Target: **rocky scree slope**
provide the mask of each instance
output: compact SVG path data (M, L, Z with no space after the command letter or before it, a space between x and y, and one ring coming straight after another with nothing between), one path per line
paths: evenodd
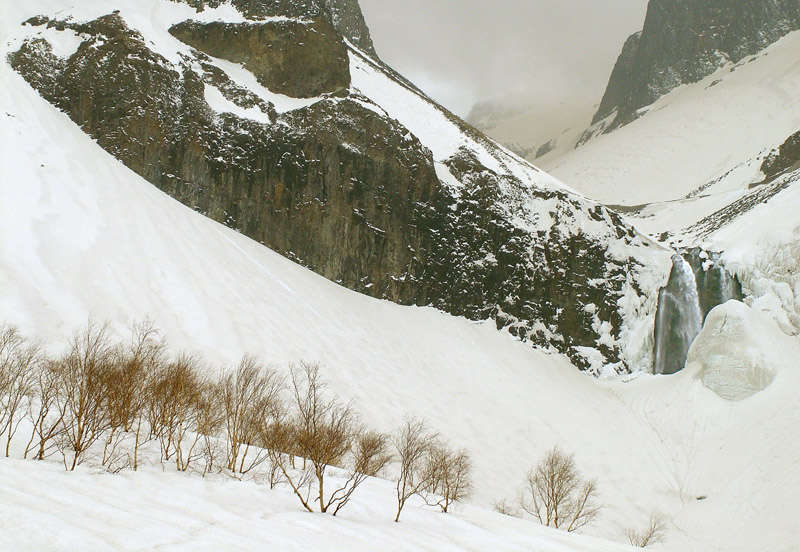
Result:
M89 19L36 17L25 22L26 36L8 61L44 98L65 112L106 150L153 184L185 204L241 232L330 279L359 292L403 304L429 305L475 320L492 319L518 337L566 354L580 367L597 371L608 365L623 371L642 358L627 348L627 337L653 314L653 289L667 277L669 255L650 243L612 211L581 198L496 145L437 106L342 35L341 20L358 21L360 16L332 18L324 3L314 3L296 19L298 2L233 2L249 18L233 21L177 21L155 42L127 23L124 10ZM458 132L443 139L461 145L445 152L439 143L426 143L352 86L354 61L373 70L396 93L414 93L414 109L436 109ZM79 45L70 55L57 55L47 37L54 33L73 35ZM259 82L248 84L239 64L250 70ZM191 2L197 8L214 9L214 2Z
M680 85L700 81L727 63L737 63L748 56L754 55L793 30L800 29L800 0L650 0L643 29L628 39L613 71L605 94L592 122L594 126L584 136L579 144L599 133L608 132L629 123L637 117L639 110Z

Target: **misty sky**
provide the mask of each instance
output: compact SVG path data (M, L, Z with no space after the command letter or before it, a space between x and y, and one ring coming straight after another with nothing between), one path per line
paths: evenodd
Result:
M641 29L646 11L646 0L359 0L379 55L430 95L461 116L466 116L476 101L504 98L522 103L530 102L542 108L599 103L615 61L627 36Z

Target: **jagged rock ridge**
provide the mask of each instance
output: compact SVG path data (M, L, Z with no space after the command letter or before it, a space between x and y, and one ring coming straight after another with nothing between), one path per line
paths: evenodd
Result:
M800 0L650 0L643 30L631 36L626 43L612 74L605 94L593 121L593 125L609 118L601 129L595 129L592 134L610 131L634 120L639 110L680 85L699 81L727 63L737 63L748 56L756 54L791 31L800 29Z

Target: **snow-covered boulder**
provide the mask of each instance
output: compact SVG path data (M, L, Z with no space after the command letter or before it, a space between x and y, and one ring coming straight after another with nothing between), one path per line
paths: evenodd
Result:
M766 318L759 312L738 301L729 301L711 311L702 330L689 351L687 366L696 371L696 376L708 388L724 399L735 401L743 400L767 388L774 380L778 372L784 367L787 357L780 352L787 350L783 342L785 338L772 320Z

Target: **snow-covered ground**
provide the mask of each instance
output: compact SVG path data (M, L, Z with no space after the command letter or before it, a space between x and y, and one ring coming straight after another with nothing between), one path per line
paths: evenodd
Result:
M597 480L604 509L588 534L622 541L622 529L644 525L652 511L661 511L669 521L668 540L660 549L679 551L790 551L800 539L794 519L800 510L800 447L794 438L800 419L800 376L793 362L800 348L766 317L752 316L762 327L756 335L782 359L771 386L744 401L730 402L704 386L695 367L675 377L640 376L630 381L598 381L579 373L565 358L532 349L487 323L475 324L431 309L403 307L362 296L331 283L233 231L211 221L172 200L124 167L39 96L3 62L0 76L0 318L20 325L25 333L58 344L90 315L111 321L120 332L135 319L153 318L176 349L200 350L209 360L229 366L247 351L279 366L301 359L321 362L338 395L352 401L370 425L385 431L397 426L406 412L423 417L456 446L468 448L475 462L475 497L456 517L413 509L400 527L389 522L392 500L390 484L374 480L343 520L301 513L291 495L233 481L214 481L150 471L138 474L62 474L56 465L0 459L0 549L248 549L307 547L329 550L615 550L617 546L554 532L477 508L514 497L525 471L553 444L575 453L579 467ZM370 80L354 75L354 83L371 98L384 92L380 81ZM6 48L15 17L0 20L0 45ZM398 114L410 126L435 113ZM4 1L4 14L32 8ZM142 18L163 13L142 11ZM402 106L403 96L389 103Z
M56 464L0 458L0 488L4 489L0 506L0 549L11 552L32 550L74 552L85 551L216 551L220 550L302 552L313 550L332 552L446 552L495 550L499 552L623 552L632 548L598 539L565 533L475 507L464 507L456 514L442 514L413 502L406 507L400 524L394 524L393 485L377 479L364 484L350 505L337 516L306 513L291 493L244 481L223 478L209 479L151 469L114 475L92 472L86 468L69 474Z

